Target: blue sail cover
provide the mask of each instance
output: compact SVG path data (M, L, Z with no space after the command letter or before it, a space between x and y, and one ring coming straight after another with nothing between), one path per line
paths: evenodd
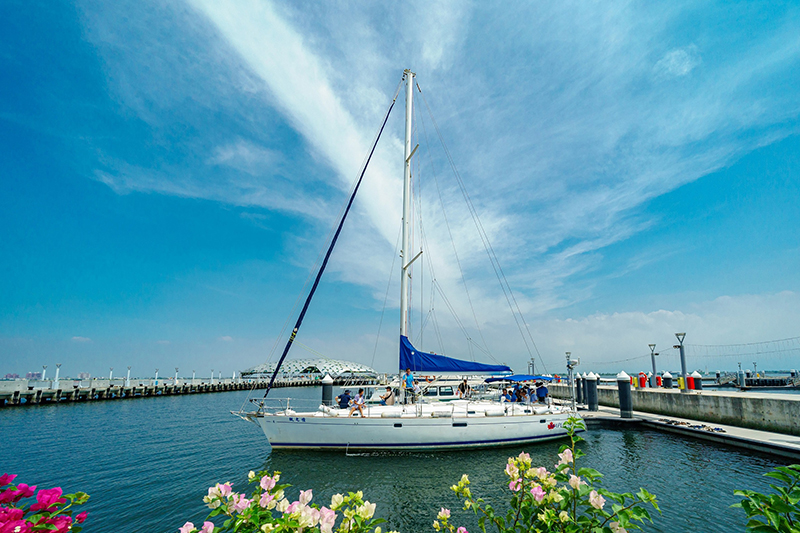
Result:
M421 352L414 348L407 337L400 335L400 371L409 368L413 371L421 372L474 374L506 372L512 372L508 366L502 365L492 365L460 360L444 356Z

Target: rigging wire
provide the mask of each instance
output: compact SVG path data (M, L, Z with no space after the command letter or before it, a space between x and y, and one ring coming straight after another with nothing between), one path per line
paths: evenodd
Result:
M473 317L478 331L485 348L483 351L491 356L493 360L497 361L491 354L480 327L463 270L457 250L449 221L444 204L434 165L429 151L428 153L430 160L431 169L439 199L445 224L452 244L454 254L461 278ZM427 131L424 124L424 120L421 120L424 135L426 140L426 144L430 145L427 135ZM470 348L470 353L474 361L474 355ZM418 83L416 88L420 89Z
M477 212L468 194L451 154L445 143L430 107L417 81L416 85L426 107L450 165L477 229L480 237L513 315L529 355L533 356L524 333L520 324L520 319L525 328L536 353L546 372L546 365L537 346L509 284L486 232L481 222ZM516 313L513 311L516 306Z
M374 348L370 366L374 368L374 363L376 355L383 321L393 274L395 264L398 254L402 232L402 224L398 230L398 236L396 240L396 244L388 281L380 319Z

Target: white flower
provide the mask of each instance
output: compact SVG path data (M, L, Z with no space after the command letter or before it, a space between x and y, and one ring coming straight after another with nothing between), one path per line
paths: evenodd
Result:
M589 499L591 506L597 509L602 509L605 502L605 499L594 490L589 493Z
M619 522L614 521L609 524L610 527L613 533L627 533L627 530L621 527L619 523Z
M344 498L342 494L336 494L332 496L331 503L331 509L333 510L337 510L343 503Z
M358 508L357 514L365 519L370 519L374 514L376 508L376 504L365 501L363 505Z
M288 499L284 498L277 502L277 503L275 507L277 511L278 511L282 513L286 511L290 505Z

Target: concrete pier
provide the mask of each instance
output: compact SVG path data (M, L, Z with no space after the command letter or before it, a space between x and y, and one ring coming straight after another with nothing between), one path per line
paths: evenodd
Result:
M215 379L212 384L198 380L171 380L159 383L154 379L105 379L77 380L60 378L56 389L56 382L21 379L0 381L0 407L9 406L29 406L45 404L128 399L206 393L211 393L268 388L268 380L232 379ZM277 379L272 388L313 386L321 385L321 377L312 376ZM334 384L357 386L378 384L378 379L354 381L340 377Z
M700 421L792 435L800 436L800 395L746 391L712 391L706 390L681 393L676 389L653 388L638 388L631 391L633 411L686 418ZM619 408L619 397L616 387L598 386L598 403L602 406ZM569 386L554 384L549 387L551 395L556 398L570 398Z

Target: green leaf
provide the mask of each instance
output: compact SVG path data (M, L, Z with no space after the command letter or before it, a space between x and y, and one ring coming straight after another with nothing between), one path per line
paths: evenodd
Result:
M764 476L770 477L781 481L787 484L791 484L792 480L790 476L778 471L767 472Z

